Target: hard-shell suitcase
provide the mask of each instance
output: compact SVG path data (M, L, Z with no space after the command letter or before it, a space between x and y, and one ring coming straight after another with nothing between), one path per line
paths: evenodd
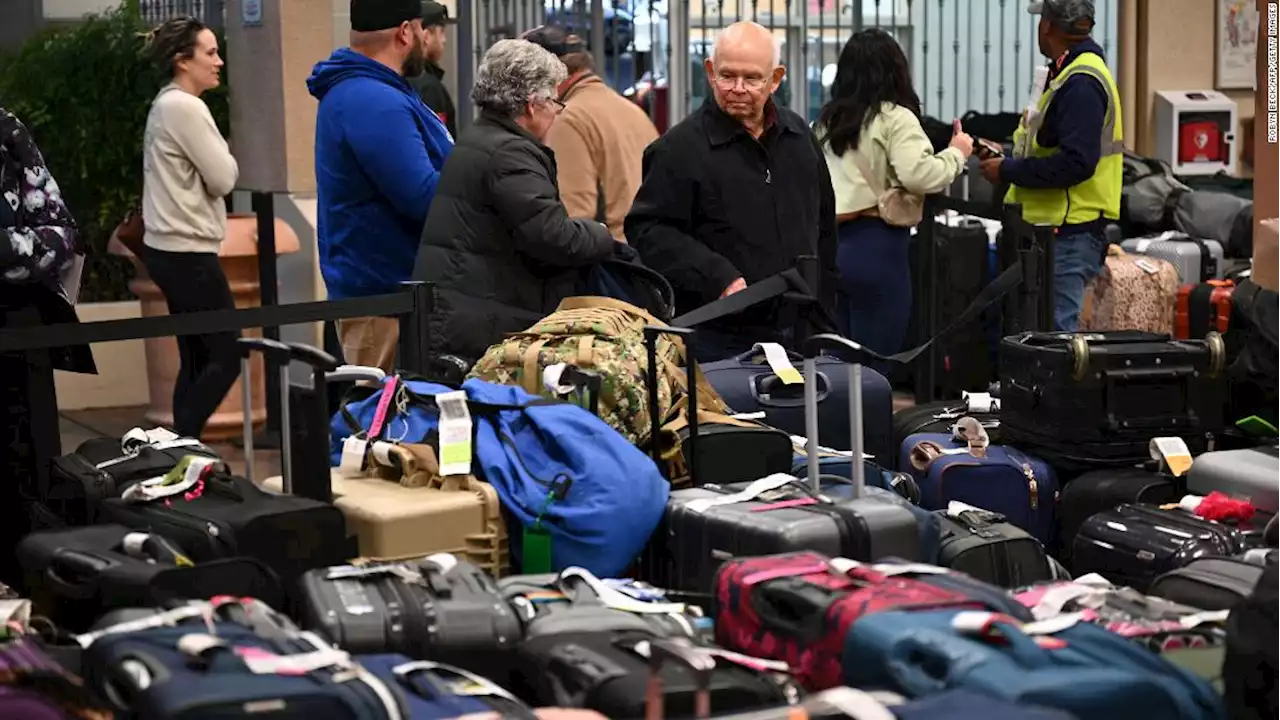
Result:
M1167 232L1159 236L1129 239L1122 242L1122 248L1128 252L1160 258L1170 262L1178 271L1181 284L1198 283L1222 278L1224 250L1220 242L1190 237L1183 233Z
M375 460L365 477L345 477L336 469L331 472L334 506L342 511L348 531L356 540L359 557L368 560L386 562L416 558L442 552L456 554L483 568L497 578L507 573L510 561L509 538L499 499L494 488L470 475L441 477L434 450L428 445L395 445L379 441L374 443L373 454L387 461L386 466ZM263 487L279 490L280 477L264 480Z
M1061 552L1059 556L1070 566L1070 552L1074 538L1088 518L1124 503L1159 505L1178 502L1185 493L1185 481L1144 467L1110 468L1086 472L1066 483L1061 492L1058 515L1058 532L1057 545Z
M503 598L494 579L470 563L437 554L416 565L402 563L376 564L363 567L346 565L313 570L302 576L302 625L352 653L398 653L417 659L444 662L485 675L501 666L502 655L513 650L522 637L521 623L513 608Z
M1267 563L1261 564L1250 562L1240 557L1201 557L1182 567L1177 568L1158 576L1149 588L1148 594L1207 611L1229 610L1248 597L1264 574Z
M1256 448L1227 450L1205 453L1194 458L1187 480L1187 491L1202 495L1217 491L1236 497L1248 499L1256 509L1273 514L1280 512L1280 449L1275 444Z
M1051 579L1053 573L1041 542L1021 528L1009 522L1002 515L981 510L964 510L950 512L939 510L942 528L938 564L945 567L999 587L1015 588Z
M805 430L803 384L786 384L773 370L766 360L764 350L754 349L735 357L700 365L706 378L732 409L740 413L765 412L764 422L795 436L803 436ZM818 359L818 381L819 425L828 447L847 452L849 432L847 407L850 391L845 363L837 358L824 357ZM889 434L892 412L892 389L887 379L873 370L864 367L862 393L867 430L865 446L876 462L888 467L893 455ZM802 359L798 353L788 353L787 360L798 364Z
M1160 258L1127 254L1116 245L1110 245L1103 271L1085 288L1085 307L1080 316L1079 329L1085 331L1137 330L1171 335L1174 331L1174 307L1179 291L1178 271L1168 262Z
M1149 444L1152 437L1179 436L1186 442L1193 455L1204 452L1211 436L1223 428L1225 349L1220 336L1213 332L1206 340L1173 340L1163 335L1133 331L1102 333L1025 333L1001 340L1001 421L1004 440L1049 461L1060 472L1139 464L1149 459Z
M1042 460L1010 446L988 445L980 456L964 450L965 446L950 435L920 434L908 437L902 444L899 467L909 467L920 488L921 506L931 510L945 510L954 501L1000 514L1013 524L1024 529L1044 544L1052 542L1058 499L1058 487L1053 468ZM935 449L941 453L934 457L924 448Z
M1211 329L1225 336L1229 330L1233 307L1232 299L1235 289L1235 283L1229 280L1211 280L1206 282L1183 285L1178 291L1176 302L1176 325L1174 336L1180 339L1196 339L1205 337Z
M998 410L985 412L972 410L966 400L947 400L908 407L898 411L892 416L894 454L891 462L899 471L909 469L897 466L898 452L907 436L922 433L934 433L951 434L956 421L963 417L972 417L981 423L988 436L990 444L1000 444L1002 436Z
M1113 509L1096 514L1084 522L1074 539L1072 549L1072 570L1078 576L1095 571L1117 584L1127 585L1144 593L1159 575L1184 566L1202 556L1230 556L1244 551L1247 540L1244 532L1239 528L1206 520L1180 510L1165 510L1148 505L1122 504Z

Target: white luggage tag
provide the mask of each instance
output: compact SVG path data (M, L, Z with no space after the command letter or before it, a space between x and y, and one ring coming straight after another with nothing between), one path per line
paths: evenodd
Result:
M200 456L189 455L184 457L174 468L164 475L142 481L126 489L121 496L124 501L132 503L143 503L185 494L191 491L210 473L224 466L219 459Z
M455 475L469 475L472 471L473 448L472 443L472 421L469 411L467 393L460 390L436 395L435 401L440 413L439 425L440 475L444 477Z
M173 625L180 621L203 616L209 608L209 602L195 602L154 615L118 624L88 633L75 636L75 640L84 648L88 648L96 640L104 636L112 634L135 632L148 629Z
M576 578L588 585L603 604L610 608L639 614L681 614L687 610L687 604L680 603L649 602L638 600L605 584L589 571L581 567L573 566L564 569L559 575L558 583L563 588L567 579Z
M783 473L775 473L752 482L739 492L730 495L713 498L702 498L690 501L684 506L687 511L698 513L702 513L713 507L735 504L752 501L765 492L783 487L797 480L794 476Z
M979 413L992 413L999 412L1000 408L1000 400L993 397L990 393L984 392L962 392L962 397L967 404L968 412Z
M1152 458L1157 461L1175 477L1180 477L1191 468L1193 461L1190 450L1183 439L1179 437L1158 437L1152 439L1149 444L1149 452Z
M781 344L770 342L754 344L753 351L762 351L768 364L775 375L786 385L803 384L803 377L790 360L786 351Z
M790 673L790 666L785 662L750 656L716 647L706 646L700 646L698 649L706 654L759 672ZM650 642L646 639L636 643L632 648L633 652L648 660L651 652Z
M949 573L948 569L923 563L907 563L893 564L877 563L869 564L856 561L848 558L836 557L828 560L828 567L835 574L845 578L851 570L862 567L886 576L913 575L944 575Z
M820 454L845 457L852 457L852 450L839 450L819 445L816 449ZM791 435L790 438L793 445L798 451L807 453L809 441L806 437L797 435ZM864 452L863 457L864 460L875 458L875 456Z

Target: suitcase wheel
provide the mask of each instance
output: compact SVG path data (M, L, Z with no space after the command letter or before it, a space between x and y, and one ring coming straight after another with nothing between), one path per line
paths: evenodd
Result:
M1210 355L1209 371L1208 374L1210 378L1216 378L1222 373L1225 367L1226 355L1225 343L1220 333L1212 330L1205 337Z
M1087 341L1083 335L1072 335L1068 343L1068 349L1073 359L1072 374L1072 379L1078 381L1083 380L1088 367L1089 353L1089 346Z

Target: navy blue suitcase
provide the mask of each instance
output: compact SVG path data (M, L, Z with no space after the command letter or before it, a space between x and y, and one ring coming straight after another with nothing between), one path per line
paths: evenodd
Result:
M1044 461L1007 446L991 445L986 448L986 457L976 457L967 452L940 455L923 472L912 466L911 455L917 444L928 441L948 450L962 447L960 442L945 434L920 433L907 437L900 450L899 467L910 472L920 487L920 505L931 510L946 510L952 500L1004 515L1009 523L1021 528L1047 546L1051 546L1056 520L1056 510L1059 498L1057 481L1053 469Z
M399 694L405 703L407 711L406 720L441 720L479 713L496 713L502 717L534 720L534 711L509 692L486 679L466 671L448 665L427 661L415 661L399 654L378 654L355 657L359 664Z
M704 375L730 408L739 413L764 412L766 424L797 436L805 436L803 384L787 385L781 382L765 360L763 351L754 350L738 356L700 365ZM834 449L847 451L850 436L848 371L846 363L835 357L819 357L817 361L818 376L819 429L823 444ZM893 395L889 380L865 365L862 372L862 398L865 453L875 456L875 462L885 467L891 467L896 455L892 442ZM798 370L804 360L798 353L788 353L789 358Z

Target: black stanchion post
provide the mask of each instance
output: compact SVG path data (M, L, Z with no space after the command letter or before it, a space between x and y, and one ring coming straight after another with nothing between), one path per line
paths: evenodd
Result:
M919 245L919 259L915 289L917 300L923 309L920 326L920 340L931 338L937 333L938 316L936 287L938 280L935 234L936 230L936 215L939 209L935 196L926 196L922 222L918 225L917 238ZM932 402L936 391L938 358L937 343L933 343L916 359L915 386L915 397L917 405Z
M418 281L406 281L400 285L412 295L413 312L399 316L399 327L400 337L399 346L400 358L398 366L415 374L426 375L431 364L429 336L426 327L429 317L434 311L434 286L430 283Z
M1055 325L1056 285L1055 273L1056 231L1052 228L1042 228L1037 231L1040 236L1038 243L1040 250L1041 273L1040 292L1040 304L1039 323L1035 329L1041 331L1052 331L1056 329Z
M255 190L251 195L252 209L256 217L258 242L258 265L260 292L260 305L264 307L279 305L275 226L274 193ZM282 446L281 431L281 418L284 409L280 405L279 374L273 371L270 360L264 358L265 370L264 383L266 398L267 419L265 429L255 440L255 446L266 448L278 448ZM263 338L280 340L280 327L262 327Z

